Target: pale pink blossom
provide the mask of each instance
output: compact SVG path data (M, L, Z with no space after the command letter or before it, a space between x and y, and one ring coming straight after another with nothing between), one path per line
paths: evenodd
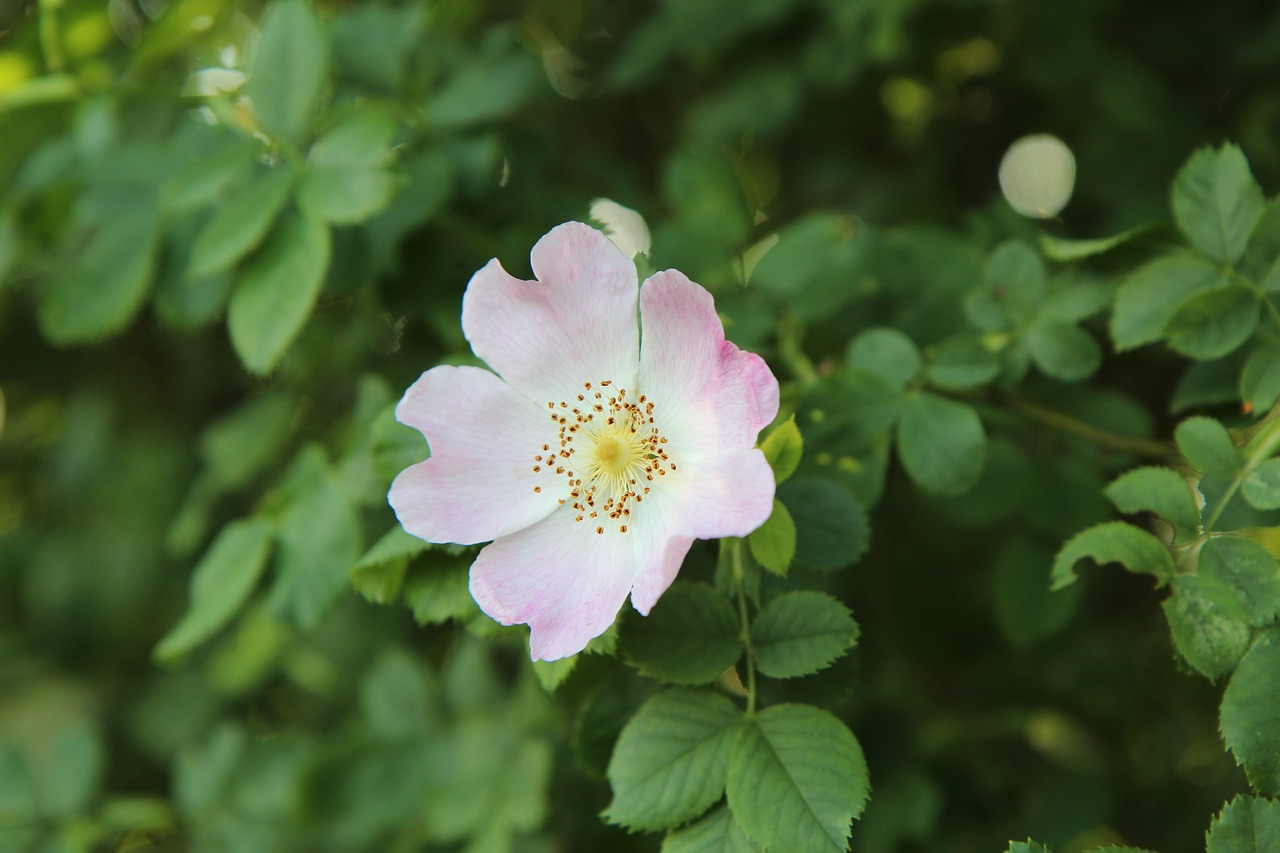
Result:
M485 612L502 624L528 623L532 658L553 660L577 653L612 624L626 597L645 616L673 581L693 540L747 535L771 514L775 485L770 467L755 443L759 431L777 415L779 385L762 358L727 342L710 293L675 270L660 271L638 287L635 264L599 231L573 221L555 228L535 244L531 258L536 281L516 280L494 259L472 277L463 300L462 326L475 354L492 368L440 366L427 371L408 389L396 410L398 420L423 432L431 448L431 458L400 473L388 497L406 531L430 542L472 544L491 540L470 568L470 592Z

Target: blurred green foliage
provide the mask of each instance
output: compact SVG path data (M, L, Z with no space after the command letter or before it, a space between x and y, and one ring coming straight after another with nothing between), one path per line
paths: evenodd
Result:
M1210 853L1274 846L1280 778L1276 421L1260 420L1280 395L1280 206L1258 187L1280 188L1280 9L1260 1L1219 5L1122 0L668 0L638 5L581 0L372 2L185 0L0 0L0 850L709 850L792 849L763 810L804 814L806 776L760 758L788 738L817 734L870 768L870 802L853 828L853 850L990 851L1028 835L1062 853L1121 843L1168 851L1198 849L1211 820ZM765 355L783 383L785 425L764 441L781 482L776 516L746 544L697 544L676 584L647 621L629 612L579 659L530 666L526 637L481 615L465 590L472 549L426 545L398 531L384 497L391 478L426 449L390 412L402 389L434 363L472 360L457 321L469 274L493 257L522 277L535 239L603 195L642 211L654 232L650 268L678 267L714 292L730 338ZM1059 220L1038 228L999 198L995 170L1009 143L1037 130L1062 136L1078 159L1077 192ZM661 803L633 762L658 761L643 734L663 715L704 713L708 780L682 803ZM866 797L866 779L849 776L798 837L832 840ZM741 717L742 684L726 673L749 641L755 652L761 713ZM1121 562L1138 575L1080 569L1083 558ZM666 838L623 830L669 828L711 810ZM659 682L716 687L659 691Z

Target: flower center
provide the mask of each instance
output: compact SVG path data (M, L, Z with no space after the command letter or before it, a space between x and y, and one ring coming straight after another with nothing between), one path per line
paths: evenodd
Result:
M576 401L547 402L551 419L557 425L559 448L543 444L542 452L534 456L534 473L540 473L544 468L566 478L567 494L559 503L571 502L577 522L594 522L597 534L603 534L605 519L618 523L618 533L627 533L633 508L642 503L656 477L662 477L678 467L669 458L664 447L667 442L654 422L654 403L641 394L633 400L625 389L613 390L611 379L596 384L584 382L584 393L577 395Z

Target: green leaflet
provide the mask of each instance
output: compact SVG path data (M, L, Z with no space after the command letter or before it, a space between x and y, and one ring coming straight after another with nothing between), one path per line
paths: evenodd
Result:
M1265 204L1262 192L1254 180L1245 157L1237 146L1226 144L1216 149L1204 148L1196 152L1187 162L1174 180L1172 192L1172 204L1175 220L1193 246L1207 257L1223 264L1234 264L1243 255L1250 235L1263 210Z
M1206 853L1274 853L1280 849L1280 802L1259 797L1240 796L1225 806L1219 815L1215 817L1206 837Z
M749 837L764 848L842 852L846 850L851 820L861 813L871 789L866 764L859 744L847 727L829 713L807 705L786 704L770 707L746 722L730 757L727 793L730 810Z
M1238 665L1225 691L1221 706L1220 728L1223 738L1239 763L1243 765L1250 784L1263 793L1273 796L1280 796L1280 629L1273 628L1260 636Z
M671 690L649 700L623 729L607 771L615 795L606 812L607 819L633 829L653 830L674 827L701 814L723 796L730 753L741 731L742 712L730 701L712 692L697 690Z
M743 650L738 614L726 598L710 586L689 582L676 582L662 597L647 618L630 611L622 617L619 641L622 657L639 669L641 673L675 684L702 684L711 682L737 661Z
M846 607L833 597L814 591L795 591L780 596L768 602L757 615L751 626L755 665L762 674L775 678L792 678L816 672L828 666L855 644L859 633L859 627Z
M1076 579L1075 566L1082 559L1089 558L1100 564L1118 562L1131 572L1148 573L1156 577L1158 587L1166 584L1173 574L1173 562L1165 546L1148 532L1123 522L1107 522L1090 528L1078 534L1065 544L1055 559L1052 572L1052 585L1055 590L1073 583Z

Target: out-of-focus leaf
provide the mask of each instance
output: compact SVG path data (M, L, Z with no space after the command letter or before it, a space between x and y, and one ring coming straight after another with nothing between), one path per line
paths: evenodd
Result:
M266 373L274 367L307 320L323 282L330 255L330 238L327 224L304 216L294 215L282 219L261 250L245 268L229 303L228 325L232 343L245 365L254 373Z
M863 332L850 343L847 359L851 366L882 377L892 382L905 385L915 379L920 372L922 359L918 349L913 341L900 331L890 328L875 328Z
M243 607L260 577L270 552L272 531L269 525L257 518L230 523L218 536L195 569L192 576L189 609L180 622L169 631L156 647L154 654L159 661L170 662L188 653L218 631Z
M313 7L304 0L280 0L267 7L261 23L261 33L255 60L248 70L249 76L245 89L259 123L270 134L298 144L309 130L328 74L329 56L328 37Z
M1236 350L1252 335L1260 317L1261 308L1258 298L1250 289L1234 285L1194 295L1179 306L1165 328L1171 348L1198 361L1220 358Z
M1186 301L1198 294L1219 288L1226 284L1219 266L1204 258L1184 252L1163 256L1141 267L1128 278L1118 290L1111 320L1111 334L1117 350L1123 351L1159 340L1173 316Z
M49 283L40 301L39 321L45 336L55 343L67 344L91 342L116 332L126 325L141 308L153 275L159 232L159 220L154 200L140 202L100 224L84 246Z
M1047 375L1063 381L1076 381L1086 378L1096 371L1101 362L1101 351L1095 339L1078 325L1060 322L1037 322L1031 329L1027 340L1033 362Z
M971 405L925 392L907 396L898 425L897 440L898 455L911 478L924 489L943 494L961 494L970 489L978 480L985 464L987 442L981 421Z
M351 569L359 553L361 538L359 522L355 509L317 452L301 464L307 472L304 480L293 492L288 507L279 521L278 578L269 597L274 612L287 616L303 630L314 630L338 597L348 588Z
M1206 475L1226 479L1234 477L1241 465L1240 454L1228 431L1216 420L1201 415L1183 420L1174 431L1177 445L1187 462Z
M295 176L293 167L282 165L257 175L248 186L243 188L215 213L196 239L191 252L189 276L199 278L228 269L261 244L288 200Z
M1250 235L1265 205L1263 194L1250 172L1248 163L1240 149L1228 144L1215 149L1207 148L1196 151L1174 180L1172 201L1175 219L1194 247L1211 259L1224 264L1234 264L1243 255Z

